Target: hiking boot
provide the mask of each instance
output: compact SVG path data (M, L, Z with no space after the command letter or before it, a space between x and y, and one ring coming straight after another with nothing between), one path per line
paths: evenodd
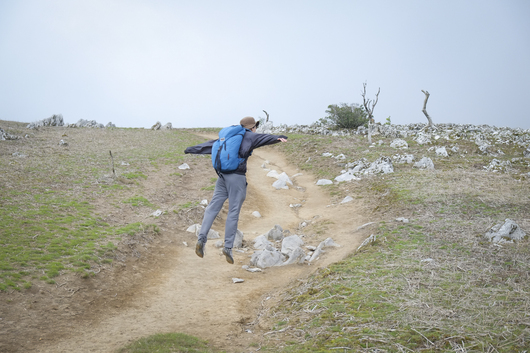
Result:
M232 249L228 248L225 247L222 252L225 256L228 263L233 264L234 264L234 260L232 256Z
M195 251L197 255L198 256L202 258L204 257L205 250L204 247L205 246L205 242L198 240L197 242Z

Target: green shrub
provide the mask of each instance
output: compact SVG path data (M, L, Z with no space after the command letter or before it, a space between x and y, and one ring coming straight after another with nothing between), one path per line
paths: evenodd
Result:
M360 126L367 124L368 120L367 113L364 108L358 104L352 103L353 104L341 103L339 105L335 104L329 105L327 111L325 112L329 115L324 118L320 120L325 123L330 124L337 128L355 129Z

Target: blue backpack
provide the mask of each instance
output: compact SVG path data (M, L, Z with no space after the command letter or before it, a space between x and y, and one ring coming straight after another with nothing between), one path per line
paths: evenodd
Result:
M234 125L222 129L219 133L219 139L215 141L212 147L212 164L217 173L225 173L234 172L238 167L241 162L246 159L239 157L239 151L243 137L246 131L244 127L240 125Z

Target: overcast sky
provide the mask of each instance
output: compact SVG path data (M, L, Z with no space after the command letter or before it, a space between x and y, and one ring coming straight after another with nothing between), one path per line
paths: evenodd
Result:
M426 109L436 123L463 123L530 128L530 0L443 0L438 1L310 0L240 0L209 1L149 0L0 0L0 119L31 122L61 113L68 124L83 118L105 124L112 122L119 127L149 127L158 121L178 127L219 127L238 123L244 116L265 117L265 109L275 124L310 124L325 116L328 104L362 103L362 84L367 82L367 98L373 98L380 87L379 101L374 110L375 120L384 123L389 115L393 124L427 122L422 110L425 89L431 93Z

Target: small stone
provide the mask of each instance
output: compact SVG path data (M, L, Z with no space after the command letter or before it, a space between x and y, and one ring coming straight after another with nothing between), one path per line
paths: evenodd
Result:
M234 284L237 283L243 283L244 281L243 279L237 278L232 278L232 280Z
M179 169L183 170L190 169L190 166L186 163L184 163L178 167Z
M151 214L151 216L158 217L163 214L163 211L159 209L157 210Z
M317 181L316 185L320 186L333 184L334 183L330 180L326 179L321 179Z
M341 205L342 204L353 201L353 198L351 196L347 196L341 201Z

